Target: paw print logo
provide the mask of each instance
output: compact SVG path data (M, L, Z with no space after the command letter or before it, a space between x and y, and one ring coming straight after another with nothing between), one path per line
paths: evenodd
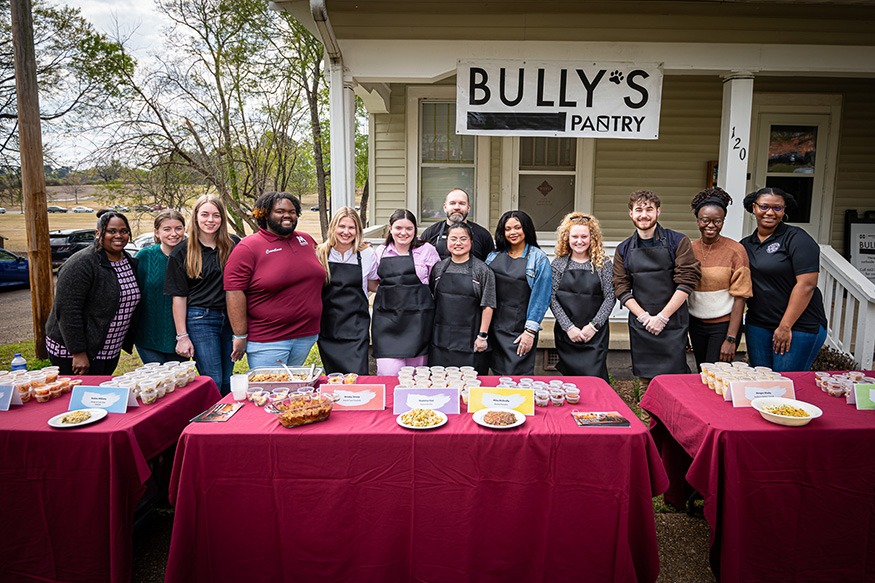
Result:
M615 83L615 84L620 85L620 84L624 77L623 73L620 72L615 70L611 74L609 78L609 81Z

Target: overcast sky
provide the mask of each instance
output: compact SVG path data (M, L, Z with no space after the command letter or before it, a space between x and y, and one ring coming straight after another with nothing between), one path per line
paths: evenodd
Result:
M127 47L137 57L143 57L151 51L160 50L162 42L162 30L167 22L158 13L152 0L50 0L56 4L63 4L80 8L82 15L94 25L98 31L115 37L116 21L123 35L131 37Z

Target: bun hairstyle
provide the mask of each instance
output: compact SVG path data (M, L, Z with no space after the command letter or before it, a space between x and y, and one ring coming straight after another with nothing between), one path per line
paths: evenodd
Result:
M512 210L504 213L500 218L496 227L494 239L495 238L496 249L499 253L510 249L511 245L507 240L504 233L506 224L511 218L516 219L521 223L526 244L534 247L538 247L536 231L532 219L525 212L518 210Z
M701 191L691 200L691 207L695 216L697 216L700 209L706 206L716 206L723 209L724 214L728 206L732 204L732 197L721 188L717 187L715 188L709 188Z
M743 207L748 213L753 213L753 205L761 195L772 195L781 197L784 201L785 207L785 219L789 213L797 208L797 202L795 198L792 194L788 193L777 187L766 187L758 190L745 196L743 200Z
M398 209L390 215L389 223L390 229L386 236L385 245L394 244L394 240L391 231L391 226L397 221L403 219L409 220L413 223L414 229L414 237L410 248L411 250L421 246L426 243L420 239L416 233L418 228L415 215L410 211L406 209Z

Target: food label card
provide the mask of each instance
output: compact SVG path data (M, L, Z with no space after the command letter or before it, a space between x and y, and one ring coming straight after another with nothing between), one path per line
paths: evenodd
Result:
M795 391L793 381L788 379L782 380L746 381L733 381L729 383L728 390L729 398L725 400L731 400L734 407L751 407L751 400L762 397L779 397L795 399Z
M332 395L338 399L333 406L334 411L352 410L357 411L385 410L385 384L322 384L319 391L324 395Z
M516 410L528 416L534 416L534 390L521 388L475 387L469 390L468 412L471 413L484 408L504 408Z
M429 409L442 412L446 414L460 414L460 397L458 388L401 388L395 387L394 394L393 413L397 415L416 408Z
M854 389L856 400L856 408L859 410L871 410L875 409L875 384L868 384L858 383L854 385Z
M105 409L108 413L125 413L128 406L137 407L139 406L129 387L103 387L79 385L73 388L68 410L72 411L91 408Z
M11 405L23 405L19 394L12 385L0 385L0 411L8 411Z

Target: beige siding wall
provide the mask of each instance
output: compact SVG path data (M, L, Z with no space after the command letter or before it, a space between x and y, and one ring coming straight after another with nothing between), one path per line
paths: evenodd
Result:
M682 77L666 76L663 88L659 139L654 141L605 139L596 140L594 203L594 214L599 218L605 241L619 241L629 236L633 228L629 218L627 204L630 193L640 189L651 190L661 197L662 203L660 222L663 226L683 232L694 238L698 237L698 231L692 218L689 205L693 196L706 185L707 162L718 158L722 95L722 83L718 77Z
M386 114L378 114L374 116L375 131L374 160L374 190L375 212L371 221L372 225L388 222L388 218L396 208L406 208L406 160L405 105L406 94L404 85L392 85L390 112Z
M501 187L501 169L502 147L503 140L498 137L491 137L491 144L490 171L490 202L489 225L482 225L492 232L495 225L497 225L499 217L505 209L500 209Z
M842 94L842 114L836 174L830 243L839 253L844 253L844 217L846 209L855 209L861 213L866 210L875 210L875 110L873 98L875 91L875 80L867 79L846 80L823 78L756 78L754 87L755 91L772 92L832 94Z

